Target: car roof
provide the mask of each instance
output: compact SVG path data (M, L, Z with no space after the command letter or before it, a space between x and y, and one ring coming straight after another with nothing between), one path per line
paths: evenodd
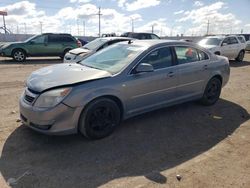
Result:
M214 38L223 39L227 37L242 37L242 35L216 35L212 36L208 36L204 38Z
M134 38L124 37L102 37L98 39L106 39L108 41L120 39L129 40L134 40Z
M192 43L184 41L174 40L172 40L154 39L152 40L132 40L131 44L136 45L143 46L148 48L156 45L184 45L195 46L190 44L192 44ZM125 43L124 41L123 43Z

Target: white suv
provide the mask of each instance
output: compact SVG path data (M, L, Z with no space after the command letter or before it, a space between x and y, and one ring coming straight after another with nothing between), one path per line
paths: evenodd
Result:
M234 59L238 61L243 61L245 53L246 43L244 36L239 36L231 35L229 36L210 36L205 38L201 40L198 44L203 47L218 55L220 55L228 57L228 59Z

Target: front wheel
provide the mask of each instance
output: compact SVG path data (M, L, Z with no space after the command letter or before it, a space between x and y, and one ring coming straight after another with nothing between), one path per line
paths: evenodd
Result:
M26 58L26 54L24 50L20 49L16 49L15 51L14 49L12 56L14 60L18 62L22 62L25 61Z
M100 139L110 135L119 124L121 118L120 109L117 104L113 100L106 98L100 98L90 103L87 107L83 112L80 118L79 123L79 131L86 137L92 139Z
M240 51L236 59L234 60L241 62L242 62L244 58L245 53L242 49L242 51Z
M202 104L207 106L212 105L216 103L220 96L222 84L220 80L217 78L215 77L211 79L208 83L204 92L202 99L200 100Z

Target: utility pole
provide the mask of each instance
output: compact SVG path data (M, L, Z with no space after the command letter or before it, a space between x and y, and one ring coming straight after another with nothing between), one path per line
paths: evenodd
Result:
M3 28L5 32L5 34L7 34L7 30L5 20L5 16L7 16L7 12L5 11L0 11L0 15L4 16L3 17Z
M83 36L85 36L85 20L83 20Z
M207 26L207 36L209 33L209 29L210 23L208 19Z
M152 26L152 33L154 33L154 23Z
M43 24L40 20L40 31L42 35L43 31L43 27L42 29L43 25Z
M101 12L101 8L99 6L99 11L97 15L99 16L99 37L101 37L101 14L102 16Z
M133 31L134 33L134 18L130 18L131 20L132 33Z
M24 27L24 34L27 34L27 30L26 23L23 23Z
M16 32L18 35L19 33L19 25L17 23Z
M80 36L79 25L79 19L77 17L77 26L78 36Z

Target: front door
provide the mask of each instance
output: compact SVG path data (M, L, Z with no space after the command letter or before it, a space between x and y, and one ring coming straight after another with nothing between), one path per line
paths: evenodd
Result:
M138 65L142 63L152 64L154 71L150 72L145 72L137 73L134 69L128 77L126 82L124 83L126 87L125 91L126 95L130 97L129 101L125 104L129 115L143 112L161 107L172 101L174 101L175 97L177 78L175 74L175 68L173 65L173 61L171 49L168 47L163 47L152 51L142 59Z
M47 47L47 36L45 35L41 35L36 37L35 38L28 42L27 41L26 47L29 55L32 56L38 56L42 55L41 56L45 55L49 53L49 49Z

